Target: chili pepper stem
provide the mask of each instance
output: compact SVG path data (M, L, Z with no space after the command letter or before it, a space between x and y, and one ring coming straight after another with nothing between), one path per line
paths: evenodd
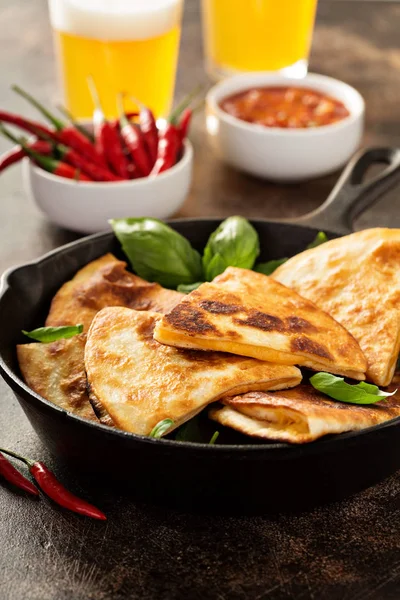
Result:
M84 135L87 137L90 142L93 142L93 137L89 131L75 119L74 115L65 107L61 105L57 105L58 110L72 123L74 127Z
M28 93L17 85L13 85L12 90L14 91L25 99L42 113L44 117L48 119L54 126L58 131L64 130L65 124L59 119L58 119L53 115L40 103Z
M0 448L0 452L10 456L25 463L28 467L32 467L35 463L35 461L31 461L33 460L27 458L12 451L2 448Z
M170 124L176 125L179 118L183 111L189 106L192 101L200 92L203 88L203 86L199 84L195 89L186 96L183 99L178 105L170 114L167 120Z
M117 97L117 106L119 114L119 118L121 126L122 127L123 127L130 124L126 116L123 103L124 94L120 93Z

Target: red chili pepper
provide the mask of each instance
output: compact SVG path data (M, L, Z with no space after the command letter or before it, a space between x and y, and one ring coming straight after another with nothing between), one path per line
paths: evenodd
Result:
M128 168L129 162L123 151L122 143L119 132L113 125L106 120L102 109L98 93L92 77L88 77L88 83L89 87L95 107L93 118L95 137L95 142L97 150L104 157L105 162L109 164L114 173L122 179L129 179L129 173Z
M139 118L140 130L142 131L144 142L148 152L152 166L154 165L157 158L157 153L159 137L158 130L153 112L150 109L134 98L131 99L140 107Z
M28 465L30 472L44 493L56 503L61 506L67 509L82 515L101 520L106 520L107 518L105 514L94 506L71 493L59 482L55 476L42 462L34 461L8 450L0 449L0 451L12 456Z
M36 487L15 468L0 452L0 475L10 483L22 490L30 494L35 496L39 496L39 493Z
M69 510L85 516L101 520L106 520L107 518L105 514L94 506L87 502L79 498L70 492L60 483L52 472L41 462L30 462L29 467L30 472L46 495L59 505Z
M179 121L178 128L180 140L180 145L181 147L184 141L187 136L193 112L190 108L186 108L183 112Z
M61 105L56 106L60 112L70 121L75 128L88 138L91 143L95 142L94 141L93 135L80 123L76 120L71 112L65 107Z
M105 182L112 182L121 181L129 177L123 178L115 175L107 168L91 162L72 149L62 145L57 145L57 149L60 155L60 157L64 162L77 168L85 174L89 176L89 180Z
M8 167L18 162L27 155L24 149L18 147L14 148L0 156L0 172L5 170ZM44 155L51 155L53 151L53 145L46 141L42 140L38 140L28 145L30 149Z
M0 121L14 125L22 129L39 137L47 139L57 140L58 138L57 134L48 128L39 123L33 121L5 111L0 111Z
M156 175L171 168L176 162L178 151L180 147L180 136L177 128L169 122L160 136L158 147L158 156L155 164L151 172L151 175Z
M106 166L104 159L98 152L93 144L89 141L85 135L72 126L67 126L64 122L53 115L42 105L34 98L29 94L17 86L12 86L13 90L23 97L40 111L53 125L57 132L57 139L64 144L72 148L93 162L102 166Z
M150 159L147 153L143 135L140 129L133 124L130 123L124 112L122 104L122 96L119 96L120 118L120 133L127 147L138 172L138 176L145 176L149 175L152 167L151 166Z
M28 145L21 139L17 138L8 131L4 126L0 125L0 132L6 137L12 141L20 145L29 156L40 166L45 170L65 178L78 180L81 181L93 181L78 170L63 162L47 156L38 153L30 149Z

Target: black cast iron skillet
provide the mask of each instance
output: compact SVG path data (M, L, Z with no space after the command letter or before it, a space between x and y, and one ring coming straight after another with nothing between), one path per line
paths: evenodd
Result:
M35 430L54 455L109 486L119 483L132 490L136 498L194 509L225 511L260 511L282 509L298 509L348 496L381 480L400 467L400 418L362 431L327 437L316 442L300 446L277 443L260 443L225 430L216 446L168 440L157 440L127 433L89 422L68 413L40 397L28 388L21 379L16 359L15 345L24 341L20 332L40 325L44 320L50 301L56 290L80 268L90 261L109 251L119 254L119 249L112 232L84 238L53 251L38 260L7 272L4 276L0 304L0 372L14 392ZM352 220L392 186L400 180L400 149L370 149L355 157L345 170L327 201L317 210L294 223L259 220L252 221L259 234L262 248L261 260L293 255L303 250L321 228L333 237L350 232ZM187 237L200 250L221 219L189 219L170 221L171 226ZM386 168L372 180L362 183L368 167L376 163L386 163Z

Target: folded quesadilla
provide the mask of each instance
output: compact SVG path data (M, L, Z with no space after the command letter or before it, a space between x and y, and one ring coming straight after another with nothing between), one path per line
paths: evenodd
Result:
M178 349L160 344L153 338L154 327L161 318L160 314L115 307L102 309L95 317L90 328L85 349L85 363L91 398L95 403L103 406L117 427L138 434L148 435L157 423L165 419L173 419L173 429L200 412L204 406L224 396L255 390L281 389L297 385L301 380L301 372L293 366L278 366L254 359L213 352L199 352Z
M209 412L210 418L225 426L230 427L250 436L292 443L303 443L313 441L325 435L363 429L400 416L400 393L372 405L359 405L342 403L330 399L307 384L302 384L292 389L276 392L250 392L246 394L222 399L222 404L211 408Z
M50 311L46 321L46 326L72 325L82 323L86 332L94 316L100 309L110 306L123 306L138 310L151 310L163 313L172 309L182 298L183 294L172 290L168 290L155 283L150 283L127 271L125 262L117 260L111 253L89 263L75 274L72 280L64 284L56 294L51 304Z
M51 343L30 343L17 346L17 355L21 372L25 381L30 388L42 397L64 409L69 411L81 417L93 420L97 420L87 394L87 382L84 367L84 349L86 338L85 333L72 338L59 340Z
M244 269L230 267L210 283L205 283L186 297L156 324L154 336L158 342L176 347L222 351L256 358L278 364L302 365L318 371L326 371L362 380L366 369L366 360L355 339L341 325L311 302L265 275Z
M273 278L296 291L313 302L343 325L356 339L368 361L367 380L381 386L387 386L392 379L400 347L400 229L377 228L362 231L330 241L313 249L308 250L290 259L273 273Z

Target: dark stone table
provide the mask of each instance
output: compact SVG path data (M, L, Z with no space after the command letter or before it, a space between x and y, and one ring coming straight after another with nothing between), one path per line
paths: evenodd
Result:
M221 517L190 515L138 504L104 487L94 488L63 469L42 446L8 388L0 382L0 440L3 445L47 461L69 487L95 501L108 512L109 521L104 525L60 511L44 500L36 502L0 486L0 599L7 600L197 599L356 600L397 600L400 596L400 479L398 475L344 502L295 516ZM381 2L320 1L310 69L340 78L356 86L368 102L365 144L400 145L400 51L398 45L400 4ZM243 214L254 217L298 216L317 206L327 195L338 174L299 185L277 186L246 177L220 164L208 149L202 115L197 116L192 133L196 154L193 189L180 215L186 216ZM0 106L26 111L26 105L9 91L11 82L20 82L43 100L56 100L52 50L45 0L0 2ZM0 176L0 216L1 238L0 269L28 260L77 236L54 227L44 219L23 192L19 166ZM198 1L187 0L177 90L180 96L200 81L207 82L202 65ZM361 218L356 227L380 224L400 227L400 207L394 191ZM9 146L0 139L0 151Z

